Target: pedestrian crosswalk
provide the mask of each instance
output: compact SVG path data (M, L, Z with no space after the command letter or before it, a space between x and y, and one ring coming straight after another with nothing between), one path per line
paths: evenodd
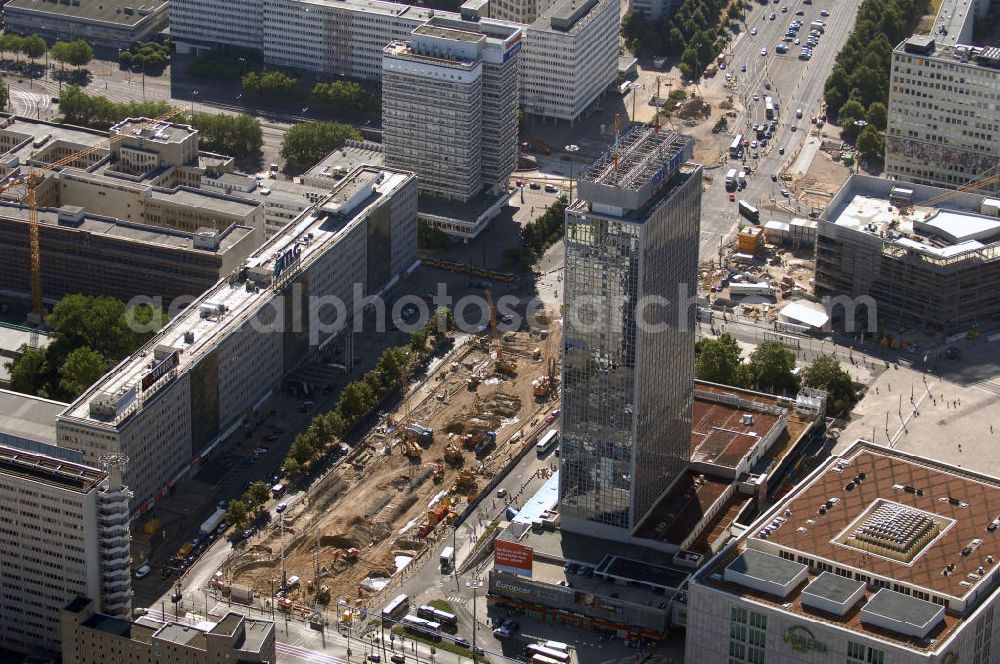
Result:
M468 600L468 598L458 595L448 595L444 598L453 605L465 605Z

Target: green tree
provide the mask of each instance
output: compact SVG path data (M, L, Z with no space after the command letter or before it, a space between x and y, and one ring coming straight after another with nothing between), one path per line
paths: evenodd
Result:
M824 95L825 103L832 120L836 120L836 115L834 115L844 104L847 100L850 89L850 81L845 70L841 65L837 64L833 69L825 84Z
M848 373L842 369L838 361L831 356L823 354L816 358L803 372L803 385L814 388L825 390L832 401L831 406L836 413L841 413L851 409L857 401L857 394L853 381Z
M409 355L405 347L391 347L382 352L376 364L375 371L378 375L381 384L386 388L392 389L400 384L405 376L409 359Z
M293 441L288 453L288 459L293 461L301 466L305 466L313 457L314 451L308 441L300 433Z
M79 68L86 65L92 61L94 57L94 52L92 46L87 42L81 39L78 39L71 42L70 56L69 63L70 64Z
M336 123L308 122L294 125L286 132L282 142L281 155L285 160L292 164L303 166L314 164L348 140L362 140L359 132L348 125Z
M350 81L320 82L313 87L310 97L313 102L335 108L340 111L351 113L359 113L372 110L378 106L374 96L358 83Z
M144 343L156 330L136 332L131 329L128 322L124 303L112 297L92 297L76 294L63 297L44 321L57 337L50 347L59 350L66 349L66 356L73 349L80 347L89 347L109 361L116 362ZM151 315L136 315L138 320L149 320Z
M0 79L0 109L5 109L9 102L9 91L7 85Z
M247 524L249 518L249 514L247 506L242 500L231 500L228 505L227 511L225 517L226 522L239 531Z
M867 125L860 133L856 142L856 146L859 153L868 159L881 158L884 150L884 139L880 132L877 131L873 125Z
M854 122L864 120L866 115L864 106L861 102L854 99L849 99L840 109L838 113L838 122L841 127L844 134L849 140L854 140L860 132L860 128Z
M698 379L720 384L736 386L736 372L741 363L741 353L735 338L726 332L718 340L707 338L696 343L695 375Z
M255 507L258 507L266 503L270 498L270 488L264 481L257 481L252 484L248 490L248 498Z
M749 364L754 381L762 389L775 392L783 392L795 389L798 381L792 372L795 367L795 354L788 350L781 342L769 341L761 344L752 352L749 358Z
M22 346L20 355L15 359L6 365L10 375L11 387L14 391L41 396L46 382L46 376L49 372L46 360L47 354L45 349Z
M21 49L29 58L36 59L44 55L48 49L47 45L44 39L38 35L31 35L24 38L21 43Z
M61 393L66 400L73 400L105 373L108 367L99 352L85 346L75 349L67 355L59 369L60 380L59 385Z
M418 232L417 237L418 247L425 249L442 249L448 247L451 242L449 236L443 231L434 226L433 224L426 220L422 219L418 221Z
M885 132L887 125L887 107L881 102L873 102L868 108L866 116L867 122L876 129L881 132Z
M369 414L375 403L375 397L368 383L364 381L356 381L347 385L342 392L337 405L337 410L345 422L352 426L365 416Z
M263 144L263 136L262 127L259 120L248 115L227 115L203 113L195 113L190 120L193 127L199 130L200 148L240 158L259 154Z
M23 50L23 43L24 39L22 36L13 34L4 34L0 36L0 55L8 51L14 53L16 58L19 53Z
M261 72L251 72L242 77L242 88L248 94L269 97L283 97L294 91L298 83L298 79L277 71L266 70Z
M295 481L302 475L303 467L300 462L290 456L290 457L285 460L282 467L285 474L290 481Z

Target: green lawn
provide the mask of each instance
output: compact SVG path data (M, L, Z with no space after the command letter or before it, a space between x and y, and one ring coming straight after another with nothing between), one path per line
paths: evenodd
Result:
M472 654L470 649L459 646L455 644L450 640L456 637L447 634L443 634L442 641L436 642L431 639L408 632L401 625L396 625L390 631L397 636L397 642L401 636L408 640L413 640L430 646L434 648L438 651L444 651L471 658ZM441 607L435 607L444 610L448 610ZM449 604L445 601L445 605Z
M447 600L441 599L433 599L428 604L434 608L443 611L450 613L455 614L455 611L452 605Z

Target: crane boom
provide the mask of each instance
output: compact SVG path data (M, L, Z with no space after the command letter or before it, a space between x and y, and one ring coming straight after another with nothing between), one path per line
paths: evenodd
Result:
M41 277L41 259L37 191L38 187L45 178L46 173L53 172L100 150L109 149L116 143L126 137L122 134L116 134L85 149L76 152L41 167L34 167L18 176L12 176L0 184L0 195L16 190L20 193L13 200L26 203L29 211L29 240L32 312L40 323L43 312L43 291ZM142 129L162 122L184 111L175 107L166 113L141 124L138 129ZM22 194L20 188L24 189Z

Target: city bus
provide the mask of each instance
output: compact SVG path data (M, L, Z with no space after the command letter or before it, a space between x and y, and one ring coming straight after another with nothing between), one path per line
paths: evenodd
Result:
M416 616L408 615L401 620L401 623L406 630L412 633L422 635L430 638L435 641L441 641L441 626L439 623L423 619Z
M567 653L569 649L568 644L562 642L554 641L547 641L541 644L541 646L547 649Z
M553 649L550 649L538 644L530 644L525 649L525 654L531 656L539 655L546 658L565 664L570 663L570 657L568 653Z
M767 120L774 119L775 111L773 100L771 96L765 96L765 111Z
M433 609L433 617L429 620L439 623L444 630L449 631L453 631L457 629L458 623L458 619L456 615L439 609Z
M741 199L738 205L740 214L755 224L759 223L759 210L746 201Z
M554 445L558 443L559 434L557 429L551 429L538 440L536 447L536 453L540 456L548 452Z
M382 618L394 621L408 612L410 604L409 597L405 594L401 594L385 605L382 611Z
M743 134L737 134L731 144L729 151L732 158L737 158L742 149Z

